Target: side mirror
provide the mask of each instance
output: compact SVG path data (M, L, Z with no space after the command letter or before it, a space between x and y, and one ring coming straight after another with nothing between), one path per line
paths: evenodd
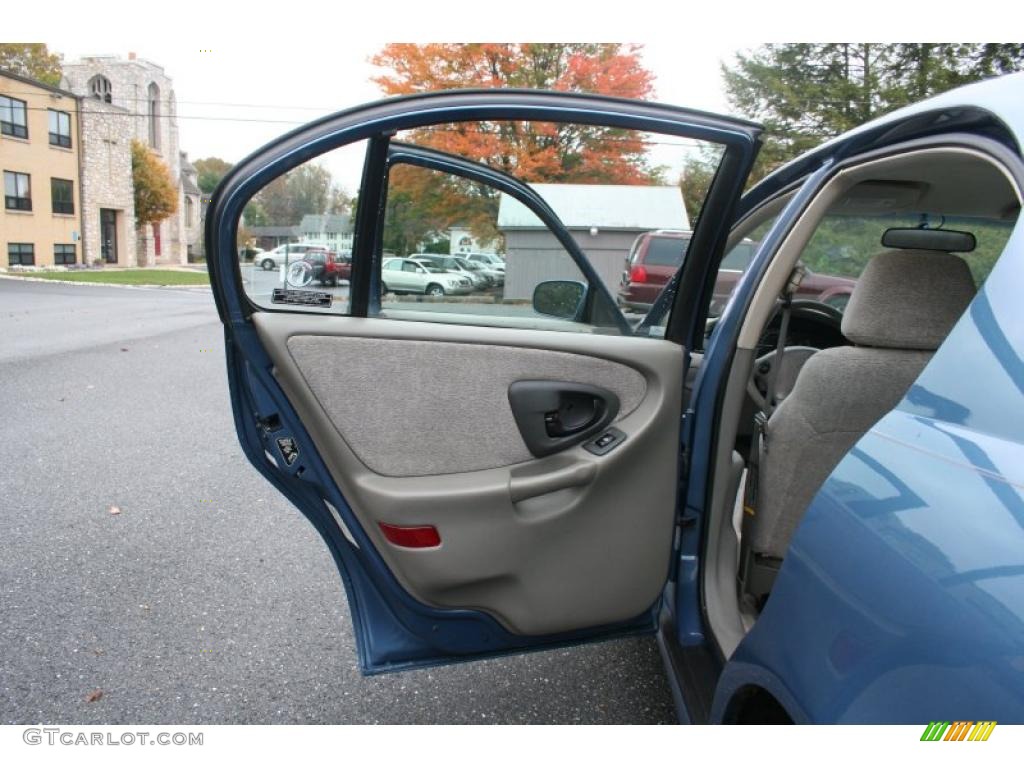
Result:
M537 313L564 319L576 319L586 299L587 287L584 283L575 281L554 280L541 282L535 287L532 299L533 308Z

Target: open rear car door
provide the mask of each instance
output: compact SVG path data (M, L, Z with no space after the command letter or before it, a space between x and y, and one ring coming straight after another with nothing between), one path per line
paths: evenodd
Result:
M290 133L240 162L215 191L206 219L206 244L213 290L225 331L228 379L238 437L250 462L310 520L329 547L344 581L364 672L386 671L654 630L670 568L680 495L684 384L691 342L702 337L706 303L737 199L756 153L759 130L754 124L656 104L573 94L498 90L441 93L394 99L338 113ZM470 137L540 124L579 126L577 133L545 128L538 135L560 141L601 131L602 141L624 141L630 132L661 135L666 145L706 142L720 148L720 165L693 231L684 266L648 318L627 317L616 304L606 267L584 247L588 233L571 230L548 200L518 174L405 140L454 130ZM256 231L253 197L326 153L358 146L362 178L350 212L352 265L348 285L323 291L295 264L268 273L238 260L241 239ZM422 232L396 250L400 204L410 193L458 190L468 222L466 242L482 239L479 211L494 211L494 242L504 242L505 283L484 289L416 254ZM560 260L543 261L552 248Z

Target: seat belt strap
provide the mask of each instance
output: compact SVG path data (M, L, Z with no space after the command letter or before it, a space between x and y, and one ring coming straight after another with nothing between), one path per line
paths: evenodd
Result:
M753 517L756 513L758 486L758 471L761 454L766 449L766 436L765 429L768 418L764 412L758 412L754 418L754 427L747 465L747 477L744 489L744 499L743 506L744 514Z
M780 329L775 354L769 374L765 399L766 403L766 410L768 417L775 409L776 405L775 400L778 375L782 367L784 352L786 348L791 311L791 297L783 297Z

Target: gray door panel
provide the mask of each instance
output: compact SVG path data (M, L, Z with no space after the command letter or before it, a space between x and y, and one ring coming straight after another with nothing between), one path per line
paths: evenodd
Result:
M601 625L632 618L648 608L660 594L668 569L675 503L683 349L663 340L388 320L258 313L252 317L279 380L360 522L402 585L419 600L434 606L476 608L490 613L512 632L535 635ZM628 437L607 455L596 456L578 445L542 459L532 458L519 435L507 399L507 386L519 379L550 379L592 384L614 391L623 404L614 425ZM377 524L436 526L443 544L433 549L405 549L388 543Z

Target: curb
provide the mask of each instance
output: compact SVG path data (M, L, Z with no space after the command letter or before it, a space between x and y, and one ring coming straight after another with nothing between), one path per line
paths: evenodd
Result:
M127 288L151 289L155 288L177 290L198 290L207 291L212 288L208 285L173 285L151 284L131 284L65 280L43 278L14 276L7 274L0 274L0 279L21 282L30 282L66 285Z

